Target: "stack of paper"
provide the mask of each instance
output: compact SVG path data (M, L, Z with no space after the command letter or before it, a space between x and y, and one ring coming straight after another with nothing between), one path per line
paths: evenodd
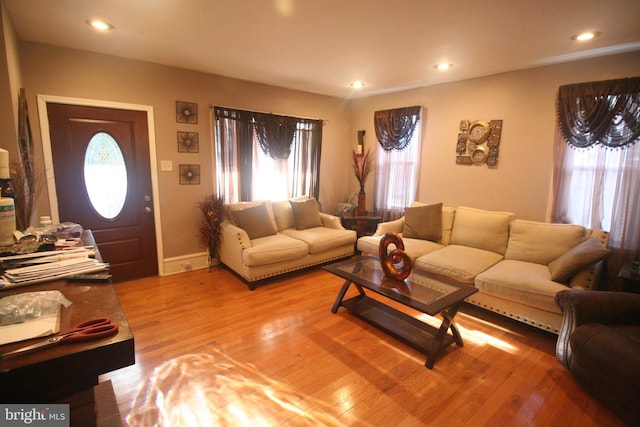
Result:
M0 261L4 267L4 273L0 279L0 288L27 285L63 278L71 275L92 273L106 270L109 265L92 258L96 253L91 248L83 247L70 249L44 252L37 252L29 254L0 257Z

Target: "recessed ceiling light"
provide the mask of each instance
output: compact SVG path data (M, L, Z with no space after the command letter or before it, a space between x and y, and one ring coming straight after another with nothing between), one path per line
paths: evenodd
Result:
M109 30L115 28L111 25L104 21L95 19L92 19L85 21L87 24L98 30L104 31Z
M599 36L600 36L601 32L583 32L585 33L578 34L571 37L572 40L581 41L587 41Z
M356 81L352 83L349 85L355 89L359 89L364 87L366 85L362 82L360 81Z
M447 70L453 67L453 64L443 63L439 63L441 64L437 64L433 67L439 70Z

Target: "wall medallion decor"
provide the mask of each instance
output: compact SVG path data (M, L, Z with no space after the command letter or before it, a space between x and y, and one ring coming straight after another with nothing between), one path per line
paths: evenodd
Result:
M180 185L200 185L200 165L194 164L179 164L179 169Z
M456 163L464 165L474 165L479 166L486 164L489 168L493 168L497 167L502 125L502 120L492 120L488 122L483 120L477 120L472 122L468 120L460 120L460 131L458 135L456 147Z
M199 136L197 132L187 132L177 131L178 152L189 153L199 153Z
M176 122L181 123L198 124L198 112L197 103L186 102L182 101L176 101Z

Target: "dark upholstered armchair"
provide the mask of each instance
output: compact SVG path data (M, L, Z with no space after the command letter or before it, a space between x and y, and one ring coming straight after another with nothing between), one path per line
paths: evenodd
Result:
M556 302L563 314L563 320L556 347L556 355L561 364L569 369L576 382L610 408L631 425L640 425L640 325L640 294L600 291L567 290L557 293Z

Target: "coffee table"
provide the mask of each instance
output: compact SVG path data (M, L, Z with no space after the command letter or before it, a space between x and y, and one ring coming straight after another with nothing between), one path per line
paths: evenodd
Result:
M473 286L433 281L414 272L405 281L386 277L380 265L378 257L370 255L364 255L340 262L324 266L323 269L344 279L344 283L336 298L331 311L335 314L342 305L353 314L415 348L427 356L425 366L432 370L440 350L455 342L459 347L463 346L462 338L454 321L455 316L463 300L479 290ZM385 304L382 299L376 299L368 296L365 289L431 316L443 316L439 329L416 318ZM352 284L358 291L358 295L345 300L345 294Z

